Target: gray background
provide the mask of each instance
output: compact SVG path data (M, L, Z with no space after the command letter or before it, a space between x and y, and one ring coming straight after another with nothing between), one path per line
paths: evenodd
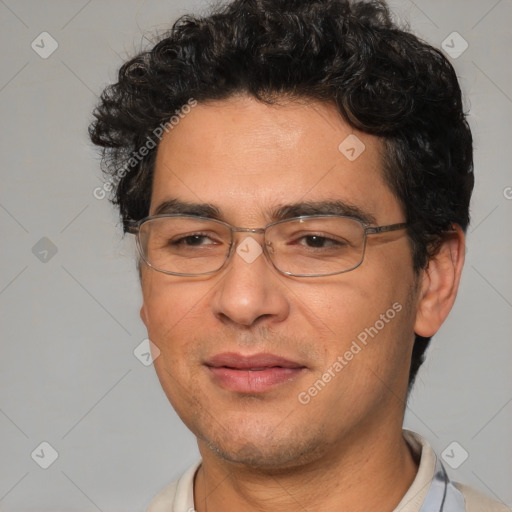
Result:
M167 402L151 366L145 367L132 353L146 336L138 314L141 297L134 265L132 240L122 238L117 217L107 200L94 199L93 190L101 184L97 156L87 139L86 128L99 91L114 78L123 59L147 44L155 28L162 29L181 12L205 10L206 1L75 0L0 0L0 38L3 49L0 85L1 151L0 221L2 237L0 284L1 337L0 384L0 511L142 511L154 494L191 464L199 456L193 436L183 426ZM465 92L476 148L476 183L466 265L457 305L430 349L409 404L405 425L427 437L440 454L453 440L458 443L450 457L460 459L466 450L470 456L451 476L472 485L510 505L512 501L512 343L512 273L510 269L512 194L510 120L512 115L511 0L402 0L391 2L400 20L409 21L415 31L437 47L455 30L470 44L454 62ZM45 60L30 45L46 30L60 46ZM45 440L58 452L58 459L45 471L37 463L49 462L50 450L32 452ZM450 37L447 44L460 49L461 40ZM50 48L49 39L45 39L44 52Z

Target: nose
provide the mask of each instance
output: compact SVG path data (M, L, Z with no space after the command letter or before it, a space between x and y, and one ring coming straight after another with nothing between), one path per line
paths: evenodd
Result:
M212 306L214 315L224 323L229 323L249 327L266 322L270 324L283 321L289 315L290 305L283 282L284 277L275 270L263 253L261 245L251 236L245 236L239 241L222 276L221 280L212 297Z

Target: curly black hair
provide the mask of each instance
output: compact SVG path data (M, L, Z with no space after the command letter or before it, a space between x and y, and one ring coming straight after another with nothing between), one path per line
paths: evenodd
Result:
M474 183L472 137L463 108L461 92L454 68L441 52L393 22L388 8L382 0L234 0L205 16L183 16L151 50L140 53L121 67L117 82L104 90L89 129L92 142L103 149L103 169L113 185L113 203L118 205L126 231L130 221L148 216L156 149L138 152L154 135L156 128L165 124L192 98L199 102L225 99L237 94L248 94L265 103L277 103L284 98L305 98L332 103L352 127L381 137L385 148L384 174L387 183L400 202L406 214L415 272L425 268L444 232L456 223L465 231L469 222L469 203ZM409 392L423 360L430 339L416 335L409 377Z

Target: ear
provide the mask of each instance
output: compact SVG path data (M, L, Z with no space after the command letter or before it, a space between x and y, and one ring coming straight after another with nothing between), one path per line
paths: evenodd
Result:
M145 306L144 303L141 307L140 312L140 317L142 321L147 328L148 324L148 320Z
M454 303L457 293L465 257L465 236L460 226L454 225L452 231L444 235L442 244L436 254L432 256L426 269L422 271L421 288L418 299L415 326L414 330L416 334L425 337L431 337L437 332L448 315Z
M142 303L139 314L142 321L148 329L149 315L146 306L144 295L144 284L147 280L146 271L145 267L141 264L141 260L139 258L137 266L139 277L139 281L141 286L142 292Z

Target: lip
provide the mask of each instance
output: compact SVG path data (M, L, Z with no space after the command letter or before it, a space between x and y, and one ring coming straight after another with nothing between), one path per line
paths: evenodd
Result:
M277 386L291 381L298 377L307 368L299 363L276 355L264 353L247 356L235 353L221 353L210 358L205 364L214 380L218 384L224 389L240 393L261 393L269 390Z

